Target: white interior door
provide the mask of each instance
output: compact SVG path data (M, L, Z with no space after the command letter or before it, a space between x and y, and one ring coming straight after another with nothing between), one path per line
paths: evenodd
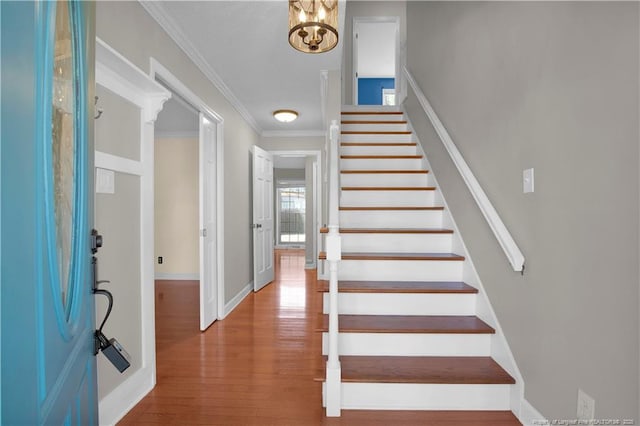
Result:
M273 159L271 154L254 145L253 150L253 252L254 278L254 291L258 291L274 279L274 210Z
M216 192L217 188L216 175L216 154L217 150L216 125L200 112L199 138L200 168L199 172L200 180L199 190L200 200L200 327L203 331L211 325L218 317L217 306L217 261Z

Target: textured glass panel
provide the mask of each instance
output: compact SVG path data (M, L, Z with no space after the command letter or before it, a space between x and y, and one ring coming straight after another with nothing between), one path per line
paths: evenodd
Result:
M53 80L52 147L52 162L54 193L54 208L56 231L56 240L60 283L63 303L67 304L72 243L73 208L74 196L74 155L75 151L74 124L74 90L71 27L68 5L67 1L58 1L56 9L55 42Z

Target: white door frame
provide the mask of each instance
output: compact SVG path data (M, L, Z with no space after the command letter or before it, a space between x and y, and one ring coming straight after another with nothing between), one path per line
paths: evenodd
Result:
M317 266L317 258L320 251L322 251L322 241L319 237L322 217L322 181L320 172L321 168L322 151L318 150L271 150L269 151L273 156L284 155L303 155L309 157L314 157L313 161L315 170L314 177L314 208L311 213L314 226L312 234L315 241L313 245L315 249L312 256Z
M352 28L352 74L353 96L353 105L358 105L358 79L357 75L358 63L358 40L357 38L358 24L365 23L395 23L395 72L394 85L396 93L396 106L399 102L399 92L402 73L401 75L400 40L400 18L397 16L367 16L365 17L353 17Z
M212 109L198 96L193 92L155 58L150 58L150 76L155 80L157 76L169 85L171 89L203 114L211 121L216 124L216 136L217 146L215 163L217 187L216 195L217 239L217 288L217 319L224 319L224 268L224 240L224 168L223 164L224 152L224 119ZM153 171L153 149L150 156L145 159L145 163L150 164ZM153 235L152 237L144 242L150 245L153 252Z

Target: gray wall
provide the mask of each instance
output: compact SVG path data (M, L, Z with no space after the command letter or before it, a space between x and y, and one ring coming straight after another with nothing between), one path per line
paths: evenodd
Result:
M353 96L353 17L366 17L377 16L392 17L396 16L400 17L400 42L402 50L407 38L406 27L406 1L348 1L346 5L345 20L343 57L342 76L343 81L342 88L342 104L350 105L354 103Z
M224 243L225 265L225 302L230 300L242 290L252 279L251 254L250 214L249 197L237 194L248 194L250 171L250 147L258 142L258 136L235 109L177 46L164 31L146 12L137 2L99 2L97 6L97 36L119 52L138 67L147 73L151 56L159 61L224 119L225 214L225 239Z
M549 419L574 419L578 387L594 398L596 419L638 418L639 183L638 76L639 35L638 3L605 2L465 2L408 2L408 66L527 258L525 276L513 272L413 95L405 104L507 337L526 384L525 398ZM522 194L522 170L534 166L536 193Z
M104 243L97 255L98 261L98 279L111 281L102 286L111 291L114 297L113 311L104 329L105 335L116 338L124 346L131 356L131 366L121 375L101 353L97 358L98 388L98 396L100 400L118 385L142 367L142 333L140 307L141 302L140 271L140 178L136 176L115 172L115 194L95 194L95 228L103 235ZM104 111L100 119L95 120L95 145L97 150L113 155L131 159L139 160L140 117L140 109L114 93L98 85L96 89L100 107ZM106 298L96 296L96 321L97 327L102 322L107 308Z

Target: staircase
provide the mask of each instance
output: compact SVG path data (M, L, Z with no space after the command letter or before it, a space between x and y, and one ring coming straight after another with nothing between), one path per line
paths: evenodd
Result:
M340 185L339 230L342 242L342 257L338 271L339 330L338 346L341 369L341 408L346 409L442 410L510 410L514 378L492 358L492 338L497 331L485 321L494 322L491 318L478 318L478 289L464 282L470 269L464 253L456 252L464 247L452 228L452 222L438 189L406 120L397 107L350 107L343 109L340 144ZM323 313L319 314L317 330L323 333L323 355L328 355L328 281L319 281L319 291L325 293ZM325 370L317 372L317 380L325 382ZM326 386L322 388L326 401Z

